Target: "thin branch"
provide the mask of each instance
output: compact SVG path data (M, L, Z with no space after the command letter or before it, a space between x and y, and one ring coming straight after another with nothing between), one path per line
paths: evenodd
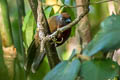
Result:
M65 7L74 8L88 6L86 5L79 5L73 6L64 4L62 5L58 4L54 4L50 5L45 3L42 5L47 6L54 6ZM119 2L118 0L101 0L103 1L91 2L89 3L90 5L99 4L112 1Z
M85 56L82 55L78 53L76 56L78 58L83 61L87 61L91 60L91 57Z
M51 4L53 5L46 4L42 4L45 6L53 6L66 7L73 8L87 6L85 5L78 5L74 6L63 4L64 5L56 4Z
M100 0L102 1L93 2L89 3L92 5L93 4L99 4L107 2L116 1L114 2L119 2L119 0Z

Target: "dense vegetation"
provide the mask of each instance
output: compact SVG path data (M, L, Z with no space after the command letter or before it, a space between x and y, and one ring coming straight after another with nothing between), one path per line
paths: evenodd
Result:
M119 59L120 53L119 49L120 47L120 36L119 38L120 30L120 17L119 12L120 14L120 2L119 0L0 0L0 55L0 80L117 80L120 75L119 73L120 57ZM56 48L57 50L56 56L57 55L58 55L61 62L51 69L51 62L48 60L49 56L46 56L41 65L40 66L39 70L35 73L30 72L28 76L24 68L24 64L26 60L27 52L28 49L31 43L34 38L35 33L38 26L37 24L40 22L36 19L40 17L38 16L41 12L36 13L39 9L36 7L40 4L37 3L40 1L42 1L42 6L44 10L44 13L47 19L52 16L58 15L63 12L65 12L69 13L73 22L72 23L76 20L79 19L74 25L73 23L71 35L68 40L61 46ZM51 59L54 60L52 63L55 63L56 58ZM49 52L52 53L54 52Z

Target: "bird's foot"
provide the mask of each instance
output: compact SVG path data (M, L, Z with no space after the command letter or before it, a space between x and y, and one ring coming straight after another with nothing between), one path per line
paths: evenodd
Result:
M54 43L59 44L63 42L63 36L59 42L55 37L53 40Z

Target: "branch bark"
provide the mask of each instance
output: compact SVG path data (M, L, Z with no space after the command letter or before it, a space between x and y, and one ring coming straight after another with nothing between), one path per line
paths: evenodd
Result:
M90 29L90 25L88 19L88 15L86 15L79 23L79 25L76 30L76 37L77 37L79 42L81 42L78 44L81 44L81 48L84 48L88 43L91 39ZM84 6L86 7L81 7L77 8L77 15L79 16L83 13L84 13L86 8L88 8L88 6ZM85 5L89 3L89 0L76 0L76 4L79 5Z
M42 45L45 45L45 47L48 59L50 67L51 68L55 67L60 61L58 56L57 53L56 49L54 45L51 45L49 41L44 42L46 43L43 42L46 36L50 34L48 22L47 24L47 20L44 13L42 4L42 0L38 0L38 4L37 13L38 17L37 18L37 26L39 31L38 32L40 40L40 45L42 48ZM43 43L45 44L42 44Z
M37 23L37 8L38 4L37 0L28 0L31 8L34 15L34 17Z

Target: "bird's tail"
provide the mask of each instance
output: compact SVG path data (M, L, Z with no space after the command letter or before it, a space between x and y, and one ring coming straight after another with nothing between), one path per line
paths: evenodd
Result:
M38 69L40 65L43 61L46 54L45 50L43 53L40 53L40 51L39 51L39 54L38 54L35 56L35 58L32 64L32 66L31 69L34 74ZM40 49L39 49L40 50Z
M30 45L28 49L27 54L28 55L25 63L24 68L26 70L27 74L27 76L32 69L32 71L34 74L36 71L39 67L43 60L45 56L45 53L40 53L40 45L36 45L35 40L35 38Z

